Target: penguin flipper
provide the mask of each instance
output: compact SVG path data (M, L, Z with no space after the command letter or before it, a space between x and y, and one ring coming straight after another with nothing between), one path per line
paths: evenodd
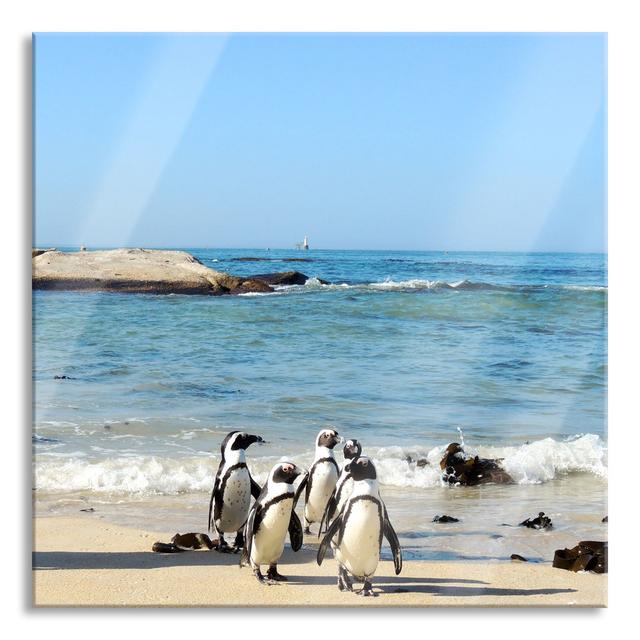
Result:
M215 531L215 524L213 523L212 514L214 505L214 501L218 498L218 493L220 472L219 469L214 482L209 504L208 517L208 526L207 531L210 532L212 528L212 523Z
M395 575L399 575L402 569L402 552L397 535L390 522L386 508L386 506L383 506L384 521L383 524L383 533L390 545L392 551L395 571Z
M240 559L240 565L241 567L249 563L251 554L255 524L256 513L258 508L258 501L255 501L249 512L249 515L244 527L244 543Z
M306 473L297 488L294 496L293 509L294 510L296 506L300 496L307 484L309 479L309 473Z
M301 548L303 541L303 529L299 517L292 508L291 516L288 529L292 549L295 553Z
M251 490L251 494L254 499L257 499L261 493L262 489L259 484L255 481L251 475L250 476Z
M317 554L317 561L318 565L321 565L326 553L328 547L331 541L338 531L342 524L342 517L344 510L335 518L329 527L319 546Z
M327 503L321 520L319 529L318 534L319 538L326 522L327 529L330 522L335 512L338 502L338 498L336 490L334 490L329 499Z

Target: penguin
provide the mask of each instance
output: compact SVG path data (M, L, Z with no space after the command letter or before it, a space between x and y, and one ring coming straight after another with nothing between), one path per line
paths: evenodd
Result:
M308 473L303 479L296 492L296 502L303 489L306 489L305 496L304 517L304 533L310 533L309 524L321 521L327 504L336 486L339 474L339 468L334 456L333 448L343 440L335 429L323 429L317 435L316 442L315 459Z
M353 489L339 514L333 521L319 546L317 554L317 564L321 565L329 545L333 542L335 558L338 564L338 588L342 591L353 591L351 576L357 581L363 583L362 589L356 592L363 596L376 596L372 589L371 579L377 568L383 536L387 538L392 551L396 576L402 571L402 551L396 534L389 520L386 508L379 493L376 471L372 461L366 457L359 457L350 463L350 471L353 481Z
M222 458L217 471L209 505L208 530L211 531L212 525L219 537L218 551L227 553L231 552L236 553L243 547L243 535L242 530L247 520L252 496L256 499L260 492L260 487L253 479L246 464L245 451L252 443L264 443L262 437L237 431L233 431L226 436L221 445L221 454ZM234 546L230 547L224 539L224 533L236 533Z
M274 584L288 579L277 572L277 563L283 552L286 534L288 530L292 550L297 551L301 548L303 540L302 526L295 510L295 494L293 485L297 477L305 473L291 462L280 462L273 467L266 483L250 511L244 530L244 545L239 566L250 564L258 581L263 584ZM266 577L261 573L260 565L269 565Z
M347 500L352 490L353 482L350 472L350 462L359 457L362 452L362 448L359 442L355 439L351 439L346 441L343 451L345 463L342 469L335 488L329 500L325 509L318 533L318 537L328 528L335 514L340 513L345 501Z

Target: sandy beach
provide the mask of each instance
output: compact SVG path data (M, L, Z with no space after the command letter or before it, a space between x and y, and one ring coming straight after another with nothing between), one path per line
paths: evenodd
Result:
M392 561L381 561L373 586L380 597L362 598L350 593L340 593L336 586L336 570L334 560L328 557L320 568L316 565L314 537L307 537L302 550L295 555L287 548L279 566L280 572L289 577L289 583L272 586L259 585L248 568L239 569L237 556L201 551L167 554L152 553L151 546L156 540L169 541L175 531L160 534L114 525L91 513L85 517L42 517L34 519L33 604L38 607L58 606L116 607L230 606L342 606L395 606L418 607L453 606L482 607L505 606L607 606L607 576L554 569L549 565L522 563L479 563L407 561L400 576L394 576Z

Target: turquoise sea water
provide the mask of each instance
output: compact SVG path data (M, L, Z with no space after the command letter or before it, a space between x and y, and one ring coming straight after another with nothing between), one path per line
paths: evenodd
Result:
M451 499L463 500L469 518L476 508L478 518L508 519L511 505L523 505L512 520L562 505L572 535L575 522L598 522L606 508L607 281L603 254L545 254L428 252L225 250L186 249L209 267L241 275L298 269L313 278L304 286L282 287L274 294L231 297L169 296L38 291L34 293L34 448L36 496L53 511L80 497L106 505L151 504L163 500L172 516L206 520L205 493L211 485L222 436L233 428L261 434L269 444L250 449L250 463L259 479L281 455L309 465L317 431L331 423L346 437L357 437L376 462L390 509L394 505L406 543L420 554L449 552L429 534L430 509L452 508ZM501 457L518 484L512 487L443 488L436 467L442 447L462 436L469 451ZM449 553L462 558L467 544L459 534ZM424 456L434 464L419 468L405 460ZM186 529L178 521L168 529Z

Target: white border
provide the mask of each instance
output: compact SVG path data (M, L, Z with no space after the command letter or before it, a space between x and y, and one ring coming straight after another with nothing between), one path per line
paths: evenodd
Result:
M2 412L3 490L6 538L26 542L19 550L3 549L2 558L5 565L2 599L5 630L12 621L30 626L29 631L70 637L111 637L114 632L132 636L235 639L250 634L298 638L397 635L456 638L458 634L521 638L600 637L616 629L604 626L617 622L633 624L637 597L633 582L637 528L638 413L636 403L639 359L635 305L639 269L636 262L640 208L638 194L639 105L637 63L640 59L638 28L632 2L554 1L521 2L511 1L387 2L354 0L221 2L189 0L113 0L109 2L26 0L4 4L0 41L4 86L1 108L3 265L4 285L2 389L8 411ZM323 610L309 613L287 610L278 612L160 611L128 612L28 611L25 595L29 585L30 509L20 488L25 475L24 469L31 367L27 357L30 334L29 298L25 293L30 275L28 214L29 150L25 148L25 134L30 122L30 107L26 102L24 57L31 31L112 31L605 31L609 33L609 107L610 395L609 428L611 480L610 501L612 547L609 609L604 611L510 610L440 610L353 612Z

